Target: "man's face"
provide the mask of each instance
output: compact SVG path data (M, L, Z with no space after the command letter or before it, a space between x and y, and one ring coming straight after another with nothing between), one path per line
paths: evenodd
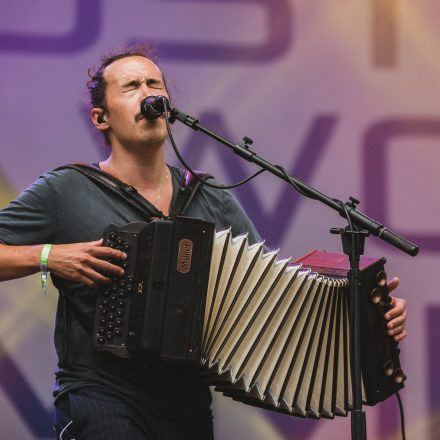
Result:
M168 97L161 71L153 61L141 56L129 56L115 61L105 68L104 75L107 85L105 98L106 106L105 120L108 125L108 138L113 148L119 144L127 148L135 148L140 145L148 145L161 146L166 139L167 133L164 119L160 118L150 121L143 117L140 110L141 101L148 96L163 95Z

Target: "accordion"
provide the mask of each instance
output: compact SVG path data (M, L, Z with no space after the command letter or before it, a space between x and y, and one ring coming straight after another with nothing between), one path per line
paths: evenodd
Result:
M96 306L94 340L97 350L128 358L143 358L203 366L200 373L207 382L225 395L242 402L297 416L319 418L346 415L352 406L349 294L345 256L318 251L294 262L289 259L277 259L277 251L266 252L263 243L249 245L246 235L232 237L230 230L215 233L214 224L199 220L180 217L149 223L137 222L121 227L109 226L104 234L104 245L124 250L129 257L123 264L125 271L124 277L113 277L111 284L99 288ZM361 308L362 372L363 403L374 405L402 388L406 377L401 370L398 345L388 336L384 316L390 305L383 259L364 258L361 262L362 276Z

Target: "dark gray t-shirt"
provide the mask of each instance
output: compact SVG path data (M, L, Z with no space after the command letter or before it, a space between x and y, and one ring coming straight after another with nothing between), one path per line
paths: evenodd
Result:
M58 356L58 366L54 396L58 397L68 391L85 387L95 387L120 396L135 405L141 405L157 416L175 419L198 419L212 416L209 407L211 399L209 391L194 370L178 366L149 363L145 361L121 359L106 353L99 353L94 350L90 329L93 324L97 289L52 276L54 284L60 292L55 325L55 346ZM100 239L109 224L121 226L131 222L144 220L143 215L125 201L107 189L99 187L77 171L66 169L47 173L42 176L4 209L0 211L0 242L12 245L52 244L86 242ZM196 194L185 214L190 217L206 220L215 223L217 230L231 226L234 236L248 231L250 244L261 240L259 234L235 198L228 191L213 189L203 185ZM182 170L172 167L174 201L182 174Z

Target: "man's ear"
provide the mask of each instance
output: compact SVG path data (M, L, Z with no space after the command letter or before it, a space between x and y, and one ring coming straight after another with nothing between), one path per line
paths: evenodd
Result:
M106 131L109 127L107 120L105 116L105 111L103 108L95 107L91 109L91 119L93 124L98 130L102 131Z

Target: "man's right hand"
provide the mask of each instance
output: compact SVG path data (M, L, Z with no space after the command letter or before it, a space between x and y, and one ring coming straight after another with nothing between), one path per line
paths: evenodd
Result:
M48 262L48 270L59 277L73 281L77 281L89 286L110 282L110 279L102 273L112 274L120 276L124 273L123 269L116 265L103 259L125 260L127 256L125 253L118 250L102 246L103 240L101 240L83 243L52 245L49 255Z

